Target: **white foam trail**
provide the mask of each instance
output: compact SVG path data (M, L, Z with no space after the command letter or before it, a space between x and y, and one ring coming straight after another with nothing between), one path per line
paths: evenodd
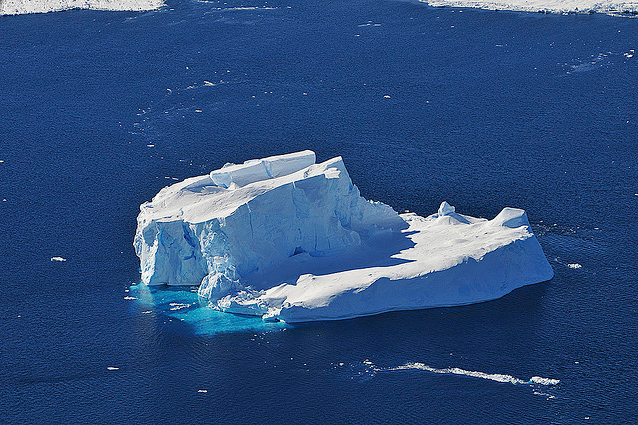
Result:
M15 15L52 12L74 9L89 9L111 11L143 11L154 10L164 6L164 0L4 0L0 2L0 16L5 15Z
M527 385L534 384L550 386L551 385L557 385L561 380L534 376L528 380L518 378L505 374L490 374L478 371L471 371L458 368L447 368L441 369L431 367L422 363L415 362L411 362L404 365L392 368L384 369L389 371L402 370L422 370L439 374L448 374L461 375L484 379L505 383L510 383L516 385Z

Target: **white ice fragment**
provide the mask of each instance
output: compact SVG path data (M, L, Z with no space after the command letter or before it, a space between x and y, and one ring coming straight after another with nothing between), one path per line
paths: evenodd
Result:
M55 257L51 257L50 261L53 262L66 262L67 260L68 259L58 256L53 256Z
M530 380L531 383L543 385L548 386L552 385L556 385L560 383L560 380L556 379L546 378L538 376L533 376Z

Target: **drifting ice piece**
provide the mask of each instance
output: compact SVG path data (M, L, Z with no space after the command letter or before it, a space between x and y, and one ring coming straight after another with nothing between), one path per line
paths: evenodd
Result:
M163 189L149 203L142 204L134 244L141 261L142 282L151 285L199 285L199 294L209 300L211 307L230 312L255 315L292 322L343 318L381 313L386 311L466 304L500 297L518 287L551 279L553 272L531 230L524 211L507 207L493 220L478 219L456 213L454 207L443 201L437 213L425 218L412 214L398 214L384 203L365 201L353 185L340 156L317 165L312 150L298 153L248 161L240 165L228 165L207 175L191 178Z

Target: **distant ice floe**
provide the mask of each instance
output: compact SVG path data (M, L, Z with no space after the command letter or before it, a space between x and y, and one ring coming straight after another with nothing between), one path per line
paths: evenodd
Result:
M590 0L476 0L419 0L435 7L447 6L456 7L466 7L493 10L504 10L528 12L555 13L601 13L613 15L623 15L632 16L638 14L638 1Z
M157 9L165 5L163 0L4 0L0 2L0 16L9 15L15 15L53 12L74 9L87 9L111 11L145 11Z
M51 257L50 260L52 262L66 262L67 260L68 259L58 256L53 256L55 257Z

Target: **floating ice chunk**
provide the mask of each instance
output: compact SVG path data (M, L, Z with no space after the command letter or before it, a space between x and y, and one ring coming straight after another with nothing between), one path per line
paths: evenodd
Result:
M50 261L53 262L66 262L67 260L68 259L58 256L53 256L55 257L51 257Z
M152 200L141 206L134 244L141 263L142 283L150 285L199 285L198 294L210 302L210 306L221 311L259 316L266 320L292 322L339 319L391 311L467 304L498 298L519 287L552 279L553 272L530 228L525 211L506 207L492 221L460 214L447 202L442 203L437 213L425 218L409 213L400 215L384 203L366 201L352 182L340 156L316 165L313 151L303 151L298 153L248 161L239 165L229 164L204 176L190 178L162 189Z
M165 5L163 0L4 0L0 2L0 15L13 15L37 13L43 13L74 9L87 9L117 11L144 11L157 9Z
M556 379L546 378L537 376L533 376L530 380L531 383L549 386L552 385L556 385L560 383L560 380Z

